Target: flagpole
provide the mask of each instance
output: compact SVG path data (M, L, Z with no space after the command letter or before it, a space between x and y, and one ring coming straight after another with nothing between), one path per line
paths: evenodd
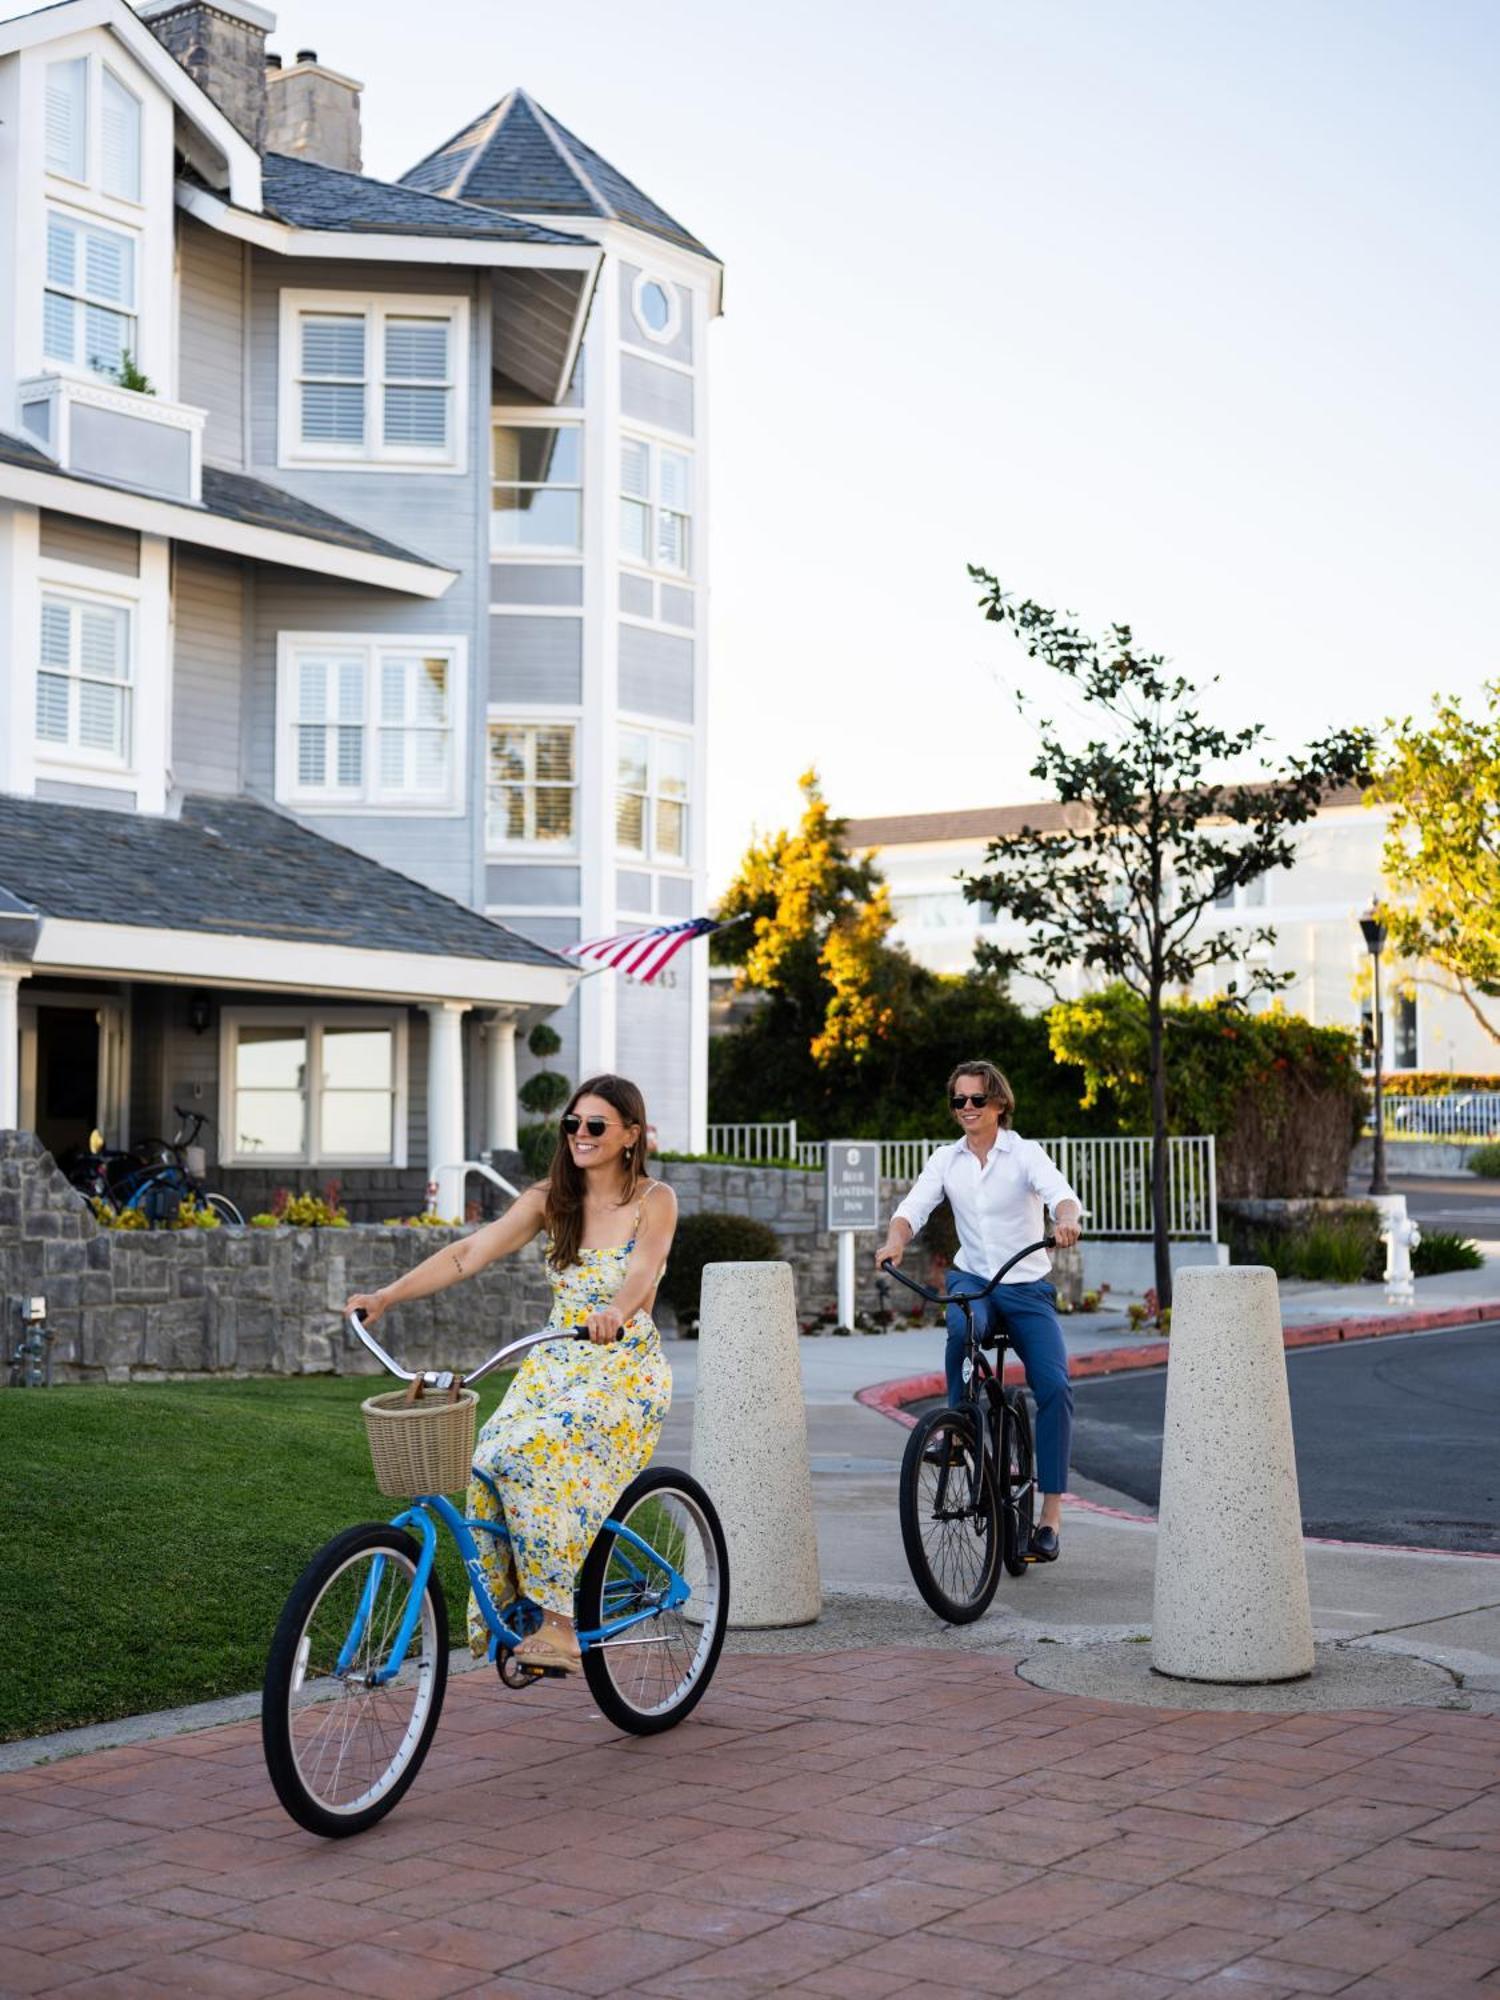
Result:
M575 985L580 984L587 979L602 973L619 970L616 966L604 962L580 970ZM750 919L754 913L750 911L744 911L734 917L716 925L713 932L706 932L701 935L706 938L721 930L731 928ZM641 932L642 939L651 934L651 927L647 927Z

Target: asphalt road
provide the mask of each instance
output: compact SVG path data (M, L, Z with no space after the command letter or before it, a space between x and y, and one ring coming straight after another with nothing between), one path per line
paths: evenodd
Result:
M1471 1238L1493 1241L1500 1239L1500 1181L1480 1179L1468 1174L1458 1177L1414 1177L1391 1175L1391 1190L1406 1195L1408 1214L1428 1228L1452 1230ZM1364 1193L1366 1188L1351 1184L1351 1192Z
M1500 1323L1292 1351L1287 1358L1304 1525L1307 1533L1348 1540L1500 1553L1500 1328ZM1155 1370L1076 1382L1073 1469L1155 1508L1158 1497L1166 1374Z

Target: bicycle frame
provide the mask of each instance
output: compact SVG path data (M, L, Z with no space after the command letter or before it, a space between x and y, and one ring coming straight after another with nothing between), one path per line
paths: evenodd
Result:
M506 1620L495 1604L486 1580L475 1530L507 1542L510 1536L503 1524L462 1515L443 1494L416 1495L410 1505L390 1521L392 1527L418 1533L423 1545L401 1622L393 1638L386 1664L369 1676L372 1685L383 1685L396 1676L411 1640L436 1555L439 1534L433 1516L452 1534L471 1588L490 1635L486 1657L492 1662L501 1647L512 1652L528 1633ZM668 1582L651 1605L577 1634L580 1652L614 1641L624 1632L688 1601L692 1588L678 1571L629 1528L610 1518L598 1531L615 1535L617 1558L622 1543L631 1547L655 1569L666 1571ZM334 1671L346 1675L362 1639L382 1582L387 1557L376 1555ZM555 1337L582 1337L544 1330L505 1345L465 1379L472 1384L511 1355ZM358 1314L349 1314L349 1325L389 1372L409 1381L418 1378L395 1362L364 1325ZM456 1380L450 1371L425 1371L420 1378L424 1385L447 1390ZM500 1501L494 1482L481 1472L474 1476ZM645 1584L645 1572L636 1570L635 1582Z

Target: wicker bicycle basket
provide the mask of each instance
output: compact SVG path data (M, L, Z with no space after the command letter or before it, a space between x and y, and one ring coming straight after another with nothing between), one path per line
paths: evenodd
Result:
M362 1408L377 1485L383 1494L394 1497L449 1493L465 1487L469 1481L477 1427L477 1393L464 1388L453 1398L433 1396L409 1402L401 1390L365 1399Z

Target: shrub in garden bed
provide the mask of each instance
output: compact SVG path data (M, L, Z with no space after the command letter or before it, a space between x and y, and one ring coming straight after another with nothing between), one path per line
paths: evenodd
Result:
M661 1298L675 1311L681 1333L696 1338L703 1268L709 1263L776 1261L783 1255L779 1239L767 1223L756 1219L718 1212L709 1211L680 1217L660 1289Z
M1412 1254L1413 1274L1420 1277L1441 1275L1452 1271L1483 1268L1485 1260L1475 1243L1447 1230L1424 1231Z
M1470 1172L1486 1178L1500 1177L1500 1142L1491 1142L1474 1148L1468 1155L1465 1164Z

